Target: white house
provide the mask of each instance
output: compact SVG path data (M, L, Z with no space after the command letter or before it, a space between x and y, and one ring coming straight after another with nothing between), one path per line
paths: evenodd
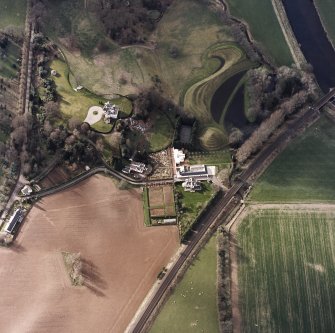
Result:
M104 119L106 123L111 123L113 119L114 120L118 118L119 109L115 104L111 104L109 101L105 103L103 108L104 114Z

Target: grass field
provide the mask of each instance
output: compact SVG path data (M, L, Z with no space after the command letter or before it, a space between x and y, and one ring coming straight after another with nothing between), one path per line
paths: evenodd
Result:
M11 25L12 26L23 26L25 22L26 12L26 0L1 0L0 9L0 29Z
M58 75L54 79L58 93L61 99L61 107L60 109L65 119L68 119L75 116L82 121L85 119L89 108L95 105L99 105L99 102L106 102L105 98L93 94L86 90L76 92L71 86L68 79L69 72L67 64L60 60L54 60L51 64L51 68L57 71ZM119 106L121 114L128 115L131 111L132 107L131 103L128 99L120 97L118 98L111 99L111 102ZM107 124L102 120L92 126L96 130L104 132L109 132L112 128L113 124Z
M173 139L174 131L174 126L166 114L162 113L157 113L152 127L147 135L149 143L149 150L152 152L160 151L168 147L171 143Z
M219 332L217 312L216 273L216 237L213 237L199 254L194 263L186 273L183 279L177 286L173 293L157 318L149 333L162 333L181 332L185 333L192 332L208 332L212 333Z
M282 211L267 209L257 211L245 218L238 230L239 262L238 274L239 278L239 301L242 318L243 332L335 332L335 320L333 315L335 311L334 254L334 244L335 230L334 213Z
M335 139L334 124L324 116L315 124L301 137L295 140L273 163L262 176L255 186L250 196L250 200L254 201L273 202L304 201L328 201L335 200L335 180L333 173L335 166Z
M270 0L260 0L256 1L248 0L227 0L231 14L246 21L250 28L252 34L256 41L260 42L266 54L268 54L276 61L278 65L291 65L293 61L291 54L274 11Z
M9 44L6 49L6 57L1 57L0 55L0 75L9 78L13 78L17 76L19 67L17 60L19 58L20 54L20 48L18 45L11 41L9 41Z
M332 0L315 0L314 2L318 10L323 24L333 44L334 46L335 44L335 23L334 19L335 11L335 2Z

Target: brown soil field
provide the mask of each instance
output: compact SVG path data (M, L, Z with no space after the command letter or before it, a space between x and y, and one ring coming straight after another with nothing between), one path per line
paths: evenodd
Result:
M164 199L162 187L150 187L149 190L149 203L150 207L164 207Z
M169 206L165 208L165 215L168 216L176 216L176 214L175 207L173 206Z
M39 185L43 188L49 188L62 183L65 182L71 178L69 171L65 168L61 166L54 168L48 175L39 182Z
M153 217L163 217L165 216L165 212L164 208L153 208L155 209L150 209L150 216Z
M122 191L117 188L112 180L98 174L66 191L45 198L37 203L30 212L21 229L13 246L9 248L0 248L0 285L2 286L0 308L0 332L85 332L123 332L132 318L162 269L179 248L178 229L174 226L166 226L149 228L144 226L144 220L141 194L139 190ZM61 251L80 252L83 260L85 285L80 287L72 286L62 259Z
M174 205L174 198L173 187L171 186L164 186L163 189L165 205L168 206Z

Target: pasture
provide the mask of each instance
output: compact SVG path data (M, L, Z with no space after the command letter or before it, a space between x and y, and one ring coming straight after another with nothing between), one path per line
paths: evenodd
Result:
M334 20L335 10L335 2L331 0L315 0L314 3L319 13L320 18L327 33L329 38L334 46L335 43L335 24Z
M99 175L91 178L70 189L38 201L29 214L13 246L9 248L0 248L0 283L7 287L2 291L0 309L0 332L84 332L108 332L123 333L149 290L157 279L157 275L175 253L179 246L178 229L174 226L155 228L145 228L143 224L143 215L141 195L137 189L119 190L112 179ZM62 252L81 253L83 265L84 286L76 287L72 285L63 261ZM13 311L13 300L15 300L15 311Z
M261 177L250 194L250 201L269 202L328 201L335 201L335 179L333 176L333 171L335 167L335 144L334 123L323 116L319 121L306 131L304 135L294 140L286 149L270 166Z
M248 0L227 0L228 6L231 14L246 21L249 26L254 39L260 44L264 52L274 59L278 65L291 65L293 62L292 56L283 34L270 0L260 0L256 1Z
M253 212L243 219L237 234L239 306L242 318L242 332L333 332L335 328L335 320L333 315L335 310L334 257L335 217L333 208L322 210L310 210L306 207L300 211L290 210L260 209Z
M209 242L201 251L181 281L177 286L158 316L149 332L152 333L160 333L181 332L185 333L192 332L207 332L214 333L219 332L217 306L216 273L217 264L216 243L216 238L214 235Z

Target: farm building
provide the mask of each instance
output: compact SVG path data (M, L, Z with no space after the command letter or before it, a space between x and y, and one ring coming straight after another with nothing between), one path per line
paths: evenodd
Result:
M122 169L122 172L128 174L132 172L139 173L139 174L143 174L147 169L146 165L144 163L138 162L130 162L132 163L126 166Z
M217 171L217 166L202 165L204 164L198 165L188 165L184 162L186 157L183 151L178 149L172 148L173 152L173 162L174 178L175 182L182 182L190 184L193 182L197 182L207 180L207 181L211 179L216 175ZM185 190L189 188L188 186L183 188L185 188ZM190 178L193 181L189 181Z
M190 192L192 192L201 191L202 187L201 186L201 182L193 178L188 178L182 183L182 187L183 187L185 191Z
M4 231L10 234L14 233L13 232L19 224L23 221L24 217L24 210L23 210L19 208L17 209L16 209L6 226Z
M208 180L215 176L216 172L216 167L214 166L200 165L181 165L183 166L176 167L176 171L175 178L176 181L181 181L185 180L189 178L193 178L199 181L200 180Z
M22 188L21 193L25 196L30 195L33 191L31 187L28 185L26 185Z
M105 103L103 108L104 114L104 119L106 123L110 123L118 117L119 109L115 104L111 104L109 101Z

